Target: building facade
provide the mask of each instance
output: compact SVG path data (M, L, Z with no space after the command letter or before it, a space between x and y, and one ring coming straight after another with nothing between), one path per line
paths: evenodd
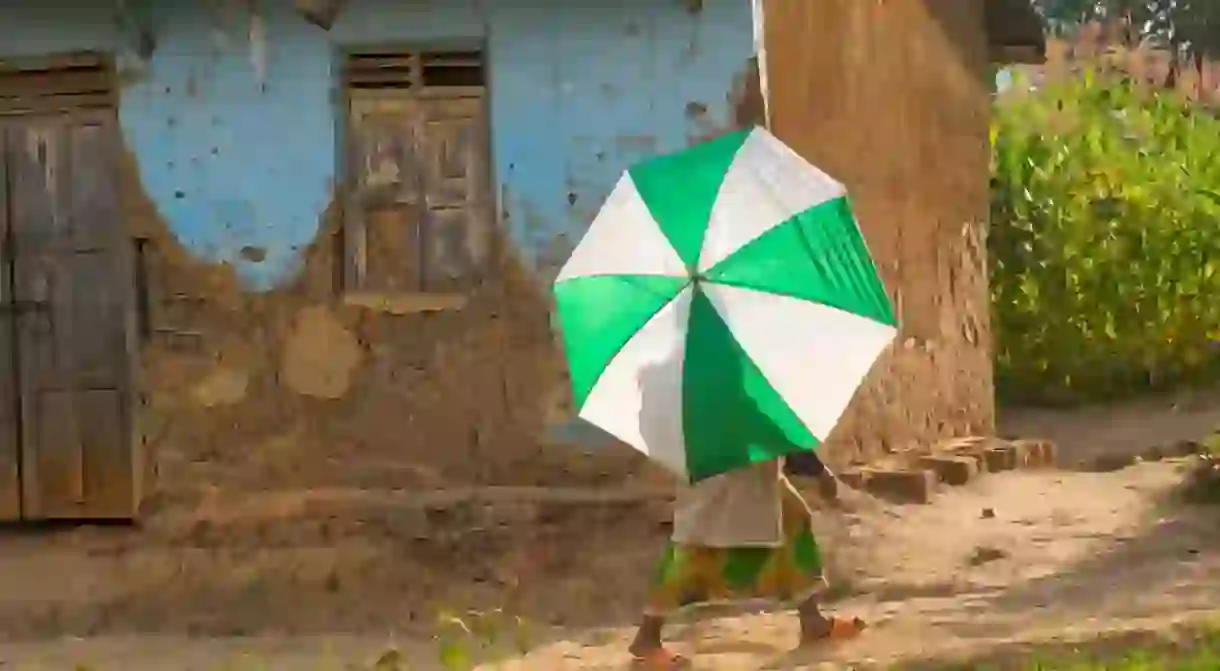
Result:
M182 1L85 7L10 1L0 21L0 215L8 248L0 284L0 371L0 518L128 517L154 485L176 497L212 487L424 486L623 480L642 467L635 457L587 457L539 445L541 428L564 411L564 374L551 333L546 285L624 168L640 158L675 149L733 126L733 105L754 44L750 3L629 0L613 9L549 0L410 2L351 0L328 31L306 22L290 3Z

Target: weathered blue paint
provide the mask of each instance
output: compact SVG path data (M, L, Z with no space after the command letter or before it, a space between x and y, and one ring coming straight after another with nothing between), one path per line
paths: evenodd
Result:
M336 63L343 47L384 43L483 38L488 47L494 165L508 238L525 257L546 271L577 239L618 175L632 162L655 152L677 149L727 117L727 96L733 77L752 53L751 8L745 0L707 0L702 11L689 12L679 0L626 0L613 9L559 0L499 0L480 6L477 0L352 0L329 34L305 23L287 2L263 3L266 49L265 86L260 85L250 48L248 15L237 14L225 31L199 0L148 2L158 47L140 78L122 91L120 117L127 147L136 155L144 187L180 242L206 260L232 262L253 288L268 288L292 275L303 247L312 241L333 194L337 162ZM124 52L124 40L106 3L92 10L60 0L5 8L0 27L0 56L37 55L84 49ZM242 247L261 247L267 258L257 263L242 259ZM688 104L707 109L702 121L688 118Z

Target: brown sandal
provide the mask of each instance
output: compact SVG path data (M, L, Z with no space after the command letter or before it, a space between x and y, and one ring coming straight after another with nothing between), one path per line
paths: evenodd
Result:
M644 671L677 671L690 668L691 662L686 657L662 647L640 655L635 655L632 664L632 668Z
M806 638L802 643L811 644L826 642L836 642L849 640L858 637L867 628L867 624L859 618L846 619L832 616L829 620L830 625L827 631L819 636Z

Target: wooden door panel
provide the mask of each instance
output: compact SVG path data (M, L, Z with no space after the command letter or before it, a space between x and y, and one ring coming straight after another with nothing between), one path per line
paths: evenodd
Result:
M66 220L65 203L57 197L71 188L66 168L69 147L65 131L65 124L53 117L38 122L26 121L14 122L9 133L10 213L15 260L31 251L49 246L63 237L63 231L70 230Z
M457 291L467 284L466 280L477 270L476 261L482 254L477 237L471 237L474 232L468 224L470 210L463 208L431 209L426 214L422 232L425 259L423 281L425 290L439 292Z
M9 274L10 267L7 237L9 221L7 154L7 128L0 124L0 520L9 521L19 519L21 515L20 456L18 430L13 343L14 327L12 313L4 308L9 304L11 297Z
M73 385L77 425L82 429L81 442L86 516L96 518L127 518L136 516L143 494L140 488L143 442L138 438L134 416L138 340L133 249L124 227L118 186L119 130L113 112L74 114L71 127L72 144L70 218L76 223L70 253L65 248L64 259L72 301L61 309L70 310L75 321L70 346L75 353Z
M418 240L418 203L421 199L421 180L414 150L418 103L410 98L361 95L351 101L349 111L347 209L345 220L345 282L348 290L384 292L414 292L420 289L420 250Z
M468 287L477 277L487 255L491 228L486 205L490 200L487 185L490 169L487 145L487 122L484 99L479 97L428 99L424 108L426 123L417 148L423 170L428 209L423 218L424 284L428 291L459 291Z
M72 314L74 321L69 347L75 354L72 367L76 420L81 429L81 445L86 516L94 518L126 518L136 516L142 496L139 485L143 462L138 453L144 446L137 436L134 415L138 335L132 246L124 229L117 179L119 150L117 121L112 113L76 114L70 129L72 144L70 216L78 225L73 231L72 251L63 253L70 298L61 309Z
M120 438L126 431L125 421L127 408L125 395L117 389L41 389L23 398L25 411L24 441L37 447L28 457L27 476L36 479L36 500L27 503L26 518L122 518L134 514L132 480L134 474L131 448Z
M378 278L379 284L378 289L382 291L414 292L419 290L421 279L421 260L419 208L411 205L399 205L365 210L366 259L369 276Z
M8 151L12 256L14 282L12 302L6 306L17 323L15 347L19 364L18 372L21 422L21 443L23 516L29 519L43 519L66 508L75 508L80 486L81 457L75 431L71 400L61 394L44 394L39 383L28 376L41 370L37 363L46 358L41 352L43 341L52 331L44 314L26 315L18 311L35 305L17 301L37 301L49 297L48 274L39 270L45 261L37 250L51 247L56 238L55 232L64 230L62 201L57 197L69 187L64 168L68 147L63 123L52 117L35 122L23 119L10 125Z
M83 477L83 492L89 517L119 519L133 516L137 511L139 500L139 490L134 480L141 475L142 464L135 452L135 442L132 438L131 413L131 396L123 389L85 389L75 394L75 411L81 434Z
M480 95L466 95L459 97L441 97L431 98L424 101L427 106L427 115L430 120L483 118L485 114L485 98Z
M473 145L474 125L477 120L473 117L457 117L459 118L429 119L426 128L426 140L434 146L436 172L435 177L443 179L453 179L466 180L470 161L466 155Z
M482 150L481 128L486 122L478 110L482 108L475 103L481 99L429 99L424 110L426 121L419 144L426 188L427 203L430 208L447 207L464 207L471 198L471 179L484 165L479 154Z
M128 363L123 355L126 345L126 333L114 323L122 319L125 303L122 288L104 280L115 276L112 249L98 249L78 252L60 251L21 255L17 266L15 290L22 365L22 377L41 388L67 389L121 387Z
M75 402L70 391L32 389L28 387L22 390L22 417L24 515L26 519L84 518L84 466Z
M363 96L351 102L349 133L349 163L353 169L351 186L357 202L364 206L376 206L391 203L413 203L421 198L419 168L415 157L416 125L419 114L418 102L410 99Z
M103 248L110 251L126 245L122 226L116 174L118 149L112 117L83 113L71 117L71 122L67 129L70 145L70 173L71 187L68 191L68 202L70 229L61 239L70 244L78 251L93 248ZM110 254L117 270L123 266L123 254ZM127 287L127 282L112 281L103 284ZM112 272L98 277L112 277Z
M22 489L26 518L126 517L134 514L138 501L135 471L137 462L130 403L134 337L133 290L119 212L115 173L117 156L113 115L77 114L51 118L20 120L10 133L16 151L10 151L14 254L13 265L22 426Z

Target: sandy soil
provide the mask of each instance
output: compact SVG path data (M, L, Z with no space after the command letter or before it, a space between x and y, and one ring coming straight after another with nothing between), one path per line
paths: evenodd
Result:
M1194 440L1220 428L1220 388L1161 395L1120 403L1068 409L1000 409L1000 433L1013 436L1037 436L1056 441L1063 449L1060 462L1065 467L1087 467L1099 458L1137 454L1152 446L1164 445L1183 440Z
M930 656L956 656L984 652L996 646L1103 634L1112 631L1211 615L1220 601L1220 543L1216 536L1220 523L1213 510L1169 510L1159 504L1180 480L1176 463L1157 463L1108 474L1047 472L997 475L942 497L935 505L865 512L838 530L824 518L824 535L836 549L839 580L850 580L854 594L834 604L834 610L871 620L875 627L858 642L835 649L788 655L797 631L789 613L751 613L731 615L674 628L673 639L707 669L803 668L819 662L874 662L878 664ZM629 631L599 632L600 639L561 642L537 651L508 669L622 668L627 660L621 652Z
M521 488L473 492L309 491L226 496L224 492L156 512L142 529L104 528L9 532L0 542L0 667L29 669L161 669L340 668L397 646L412 669L429 669L438 656L437 615L500 609L524 620L465 618L498 634L500 651L528 645L530 654L503 658L502 669L621 669L627 660L622 652L648 576L668 529L661 490L537 490ZM672 626L671 639L707 669L817 668L819 664L953 657L1043 641L1086 638L1114 631L1156 629L1178 621L1210 617L1220 597L1220 514L1167 503L1183 464L1166 460L1108 473L1045 471L993 475L944 494L929 506L887 506L862 495L851 496L852 514L818 513L836 585L835 610L864 617L875 625L862 641L838 648L790 655L796 625L786 612L724 612L701 613ZM1086 437L1113 424L1115 414L1083 413L1069 429L1036 414L1037 433L1084 436L1060 445L1068 464L1102 449ZM1124 446L1145 447L1164 440L1178 410L1169 404L1138 406L1145 422L1127 417ZM488 634L460 635L466 646L488 643ZM1006 432L1035 433L1011 424Z

